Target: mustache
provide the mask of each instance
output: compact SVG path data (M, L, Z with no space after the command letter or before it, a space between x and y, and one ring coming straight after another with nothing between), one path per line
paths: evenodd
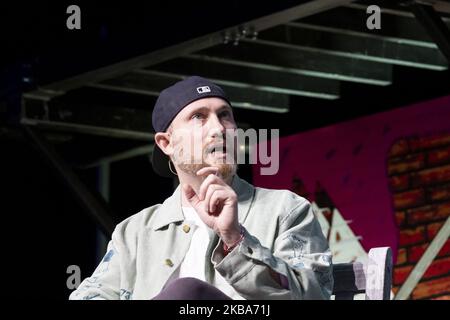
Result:
M216 140L208 144L204 147L204 153L207 154L211 153L215 151L219 151L224 152L224 153L228 151L228 149L232 149L232 146L226 144L230 144L224 139L218 139L220 140Z

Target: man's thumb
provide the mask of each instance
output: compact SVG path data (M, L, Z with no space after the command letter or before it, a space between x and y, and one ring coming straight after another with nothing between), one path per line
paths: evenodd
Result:
M194 202L195 203L198 199L197 194L196 194L194 189L189 185L188 184L184 184L183 187L183 191L187 200L192 203Z

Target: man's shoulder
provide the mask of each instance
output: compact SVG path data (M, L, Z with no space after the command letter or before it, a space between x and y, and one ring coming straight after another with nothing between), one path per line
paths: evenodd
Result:
M128 217L116 225L115 232L116 233L118 232L123 233L136 232L141 229L149 227L151 224L152 218L157 210L162 204L156 204L152 206L147 207L136 213Z
M264 200L268 200L272 201L276 199L284 203L289 203L293 205L309 204L309 201L305 198L287 189L275 189L260 187L256 186L249 182L241 178L239 178L238 182L242 185L246 185L248 190L254 189L255 193L255 200L257 201Z
M294 206L309 204L309 201L305 198L289 190L285 189L274 189L259 187L254 186L255 190L256 200L260 200L264 199L271 200L271 201L276 199L277 204L285 203Z
M287 189L272 189L259 187L255 187L255 204L265 209L264 211L280 216L282 221L289 217L297 216L310 210L311 204L307 199Z

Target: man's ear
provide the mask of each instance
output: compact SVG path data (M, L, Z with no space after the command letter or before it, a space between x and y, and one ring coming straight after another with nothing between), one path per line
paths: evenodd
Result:
M155 138L155 142L158 146L166 155L170 156L173 152L173 148L171 144L170 143L170 134L166 132L157 132L155 135L154 140Z

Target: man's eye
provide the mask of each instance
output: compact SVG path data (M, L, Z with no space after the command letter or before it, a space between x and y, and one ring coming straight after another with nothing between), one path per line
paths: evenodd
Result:
M203 114L199 113L196 113L192 115L191 119L203 119L204 115L203 117Z
M230 116L230 112L226 111L219 114L221 115L218 116L223 117L229 117Z

